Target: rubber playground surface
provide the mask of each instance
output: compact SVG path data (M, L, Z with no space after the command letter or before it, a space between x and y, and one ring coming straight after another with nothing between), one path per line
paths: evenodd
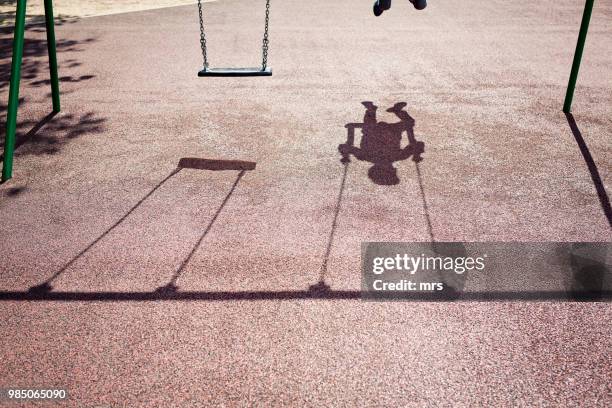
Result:
M612 56L611 3L599 2L594 12L571 117L561 111L583 5L573 1L432 1L422 13L399 1L379 19L372 16L371 1L272 1L270 61L274 76L259 78L197 78L201 63L196 5L84 18L56 26L63 110L52 118L44 27L34 25L27 30L14 178L0 186L0 379L0 386L36 386L68 388L67 406L428 406L451 400L453 406L505 405L610 406L610 303L526 302L511 298L469 302L366 302L351 296L308 297L309 288L322 277L333 291L359 291L361 241L610 241L610 225L604 205L612 173ZM354 158L343 165L338 146L347 142L349 124L362 123L368 106L377 105L377 120L396 124L399 116L386 110L400 103L412 119L415 138L425 148L418 163L409 157L395 162L396 181L372 173L372 163ZM265 3L226 0L205 4L211 66L259 65ZM11 30L0 34L0 91L5 119L11 47ZM236 161L256 162L255 169L210 171L176 167L182 158L214 159L216 168L236 168ZM43 297L28 297L35 286Z

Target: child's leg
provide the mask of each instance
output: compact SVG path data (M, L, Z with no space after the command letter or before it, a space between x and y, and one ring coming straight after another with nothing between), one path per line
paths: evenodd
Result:
M391 0L378 0L378 2L380 5L382 10L388 10L391 6Z
M388 10L391 6L391 0L376 0L374 4L373 9L375 16L379 16L384 12L382 11Z

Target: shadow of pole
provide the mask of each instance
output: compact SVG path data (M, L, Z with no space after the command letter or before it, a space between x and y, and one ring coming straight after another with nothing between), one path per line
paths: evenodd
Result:
M570 113L565 113L568 123L576 141L583 157L588 168L597 193L601 206L610 226L612 227L612 210L609 197L606 191L597 167L594 160L582 135L572 114Z

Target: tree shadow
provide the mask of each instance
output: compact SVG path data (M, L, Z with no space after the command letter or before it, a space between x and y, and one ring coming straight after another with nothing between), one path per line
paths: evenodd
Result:
M15 156L55 154L71 140L87 134L103 132L105 119L91 111L83 113L61 113L57 115L51 113L38 120L18 120L16 133ZM42 26L32 23L27 25L21 72L20 90L44 87L50 88L48 53L44 22ZM78 53L84 50L83 46L94 42L95 38L86 38L81 40L57 39L57 51L60 62L59 71L60 75L60 95L64 94L61 84L70 83L78 83L93 79L95 75L81 72L73 73L75 69L82 71L82 64L77 57ZM8 91L12 60L13 28L0 28L0 91ZM19 100L19 113L28 108L27 99L22 96ZM0 106L0 115L6 119L7 105L3 102ZM0 136L0 150L4 148L5 138ZM0 4L10 4L15 2L0 0ZM1 134L5 134L4 123ZM27 33L42 33L33 35ZM4 155L0 155L2 161Z
M368 176L377 185L395 185L400 182L397 171L393 164L398 161L407 160L410 156L416 164L422 160L421 155L424 151L424 143L416 140L414 133L415 120L404 109L406 102L397 103L386 111L395 114L401 121L394 123L378 121L376 115L378 107L369 101L362 102L366 110L362 123L349 123L344 126L348 129L347 142L337 147L343 157L343 163L349 162L351 155L358 160L373 163L368 172ZM355 146L355 131L359 127L362 132L359 147ZM408 144L402 147L404 131L407 135Z
M16 197L22 194L28 190L28 188L24 186L21 186L17 187L13 187L6 190L4 194L9 197Z
M39 121L31 120L20 122L19 131L17 132L15 146L15 157L21 157L31 155L53 155L59 153L62 148L72 140L80 137L84 135L90 135L104 132L106 119L99 116L93 112L88 112L80 115L74 114L57 114L52 112ZM4 137L0 141L0 152L4 147ZM4 160L4 155L0 153L0 160ZM23 129L29 129L26 133Z
M27 25L25 36L21 71L21 85L35 87L48 86L50 83L48 69L48 54L46 37L39 35L45 33L45 26ZM63 63L57 68L60 74L82 65L75 57L69 55L83 51L82 46L94 42L95 38L88 38L81 40L76 40L57 38L56 43L57 54L63 56ZM13 29L0 28L0 90L7 88L10 80L13 46ZM60 82L80 82L95 78L90 74L82 74L80 75L64 75L60 77ZM29 33L37 33L30 36Z

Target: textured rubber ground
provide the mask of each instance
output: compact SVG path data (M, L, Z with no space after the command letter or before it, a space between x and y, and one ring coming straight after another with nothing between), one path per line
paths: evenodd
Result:
M32 302L17 299L0 301L0 386L65 386L71 394L70 406L416 406L451 400L453 406L513 406L517 405L610 406L610 304L545 302L383 303L363 302L350 295L360 289L360 245L362 241L460 240L483 241L610 240L610 230L587 163L561 108L581 15L580 2L562 1L432 1L422 13L400 0L380 18L372 17L370 0L329 2L288 0L272 4L270 58L275 75L264 78L197 78L200 61L196 6L90 18L57 27L63 111L38 127L50 110L44 32L29 29L20 114L20 133L39 127L17 150L14 179L0 186L0 292L60 293L55 300ZM612 81L611 4L597 3L574 104L575 120L604 184L609 183L611 171ZM378 185L369 178L370 163L353 159L344 167L337 146L347 141L347 124L363 122L365 100L378 106L379 121L398 121L387 109L402 101L414 122L415 136L426 149L418 166L410 159L396 162L398 185ZM211 66L257 66L260 58L264 3L228 0L206 5ZM255 170L211 171L176 167L181 158L256 162ZM302 296L322 274L330 288L348 296L309 298ZM10 34L2 34L2 100L6 101ZM201 295L157 302L153 292L168 300L175 292Z

